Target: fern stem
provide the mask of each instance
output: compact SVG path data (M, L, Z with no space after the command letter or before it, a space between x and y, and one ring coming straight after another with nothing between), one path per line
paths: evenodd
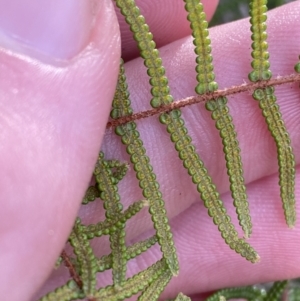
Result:
M229 180L231 184L230 187L239 222L245 234L245 238L249 238L252 231L252 226L246 192L246 188L243 175L243 170L238 141L236 137L237 135L229 110L226 97L220 97L206 101L206 109L211 112L212 119L216 121L216 126L220 133L222 140ZM188 12L187 18L190 22L190 26L192 30L192 34L194 38L193 42L196 47L195 48L197 66L196 67L198 84L195 89L196 93L203 94L213 92L218 89L218 84L214 81L215 77L213 69L211 50L211 41L209 37L208 26L202 4L197 0L184 0L186 4L185 7Z
M167 105L162 106L157 108L154 108L139 112L112 120L112 121L107 122L106 128L108 129L116 126L143 119L153 116L168 112L175 109L179 109L184 107L201 103L205 102L211 99L215 99L219 97L224 97L229 96L235 94L246 92L251 92L258 88L262 88L290 83L300 82L300 74L292 74L290 75L281 77L279 76L276 78L265 81L245 83L235 86L220 90L207 94L193 96L187 97L183 99L177 100Z
M256 89L253 94L253 98L258 101L269 130L274 138L277 148L279 171L279 179L280 191L286 222L289 227L293 227L296 220L295 197L294 193L295 187L295 161L290 138L284 122L281 115L279 106L276 102L276 97L274 93L274 87L269 87ZM249 79L253 82L270 79L272 75L269 69L270 65L269 58L266 28L266 23L267 17L266 13L267 9L267 0L254 0L250 2L250 17L252 35L251 37L253 41L252 46L253 50L251 54L253 58L252 65L253 70L249 75Z

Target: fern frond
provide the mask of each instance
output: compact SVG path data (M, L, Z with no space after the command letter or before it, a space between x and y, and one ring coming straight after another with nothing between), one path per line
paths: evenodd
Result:
M172 277L172 274L170 270L166 269L163 273L146 288L139 297L137 301L154 301L158 300L159 296L170 281Z
M139 133L134 122L129 123L116 127L115 133L120 136L123 144L127 145L126 152L130 155L130 159L133 164L137 179L139 180L139 185L145 198L149 201L149 213L151 214L159 244L164 257L170 269L174 275L177 275L179 270L178 261L171 232L166 213L164 202L162 198L162 194L159 189L159 185L157 181L145 149L142 141L139 137ZM132 111L130 107L129 93L127 90L126 78L124 72L123 61L121 61L119 78L117 87L113 102L114 117L119 117L126 116L125 114ZM122 6L127 7L126 4L129 1L118 1L118 6ZM126 99L122 98L126 95ZM119 116L115 113L119 112Z
M245 182L244 182L242 162L241 160L239 144L236 137L237 135L229 110L226 97L220 97L215 100L213 99L206 102L206 109L212 112L212 117L216 122L216 128L220 131L220 135L222 139L226 161L227 171L231 185L230 186L234 203L240 224L245 234L245 238L249 237L252 231L252 225L249 210L249 205L247 199ZM195 90L198 94L203 94L216 91L218 87L217 83L214 81L215 77L213 69L211 50L211 41L209 37L208 24L206 20L206 16L203 10L203 5L197 0L184 0L186 4L185 8L188 12L188 18L194 39L193 41L195 48L197 66L196 67L198 84Z
M55 291L51 292L40 299L38 300L41 301L68 301L85 298L83 293L78 287L74 280L70 280L69 282L61 287L57 288Z
M82 290L86 296L93 296L96 291L96 279L97 265L97 261L88 239L84 233L83 233L81 224L79 219L77 219L74 226L69 238L69 241L73 248L74 253L75 253L78 264L79 270L79 275L82 282Z
M220 301L220 299L223 299L227 300L232 299L245 299L249 301L255 300L259 301L263 301L266 296L266 294L265 290L256 288L252 286L246 286L248 287L244 287L230 288L222 289L218 291L206 299L205 301Z
M280 300L285 288L286 288L288 281L286 280L282 281L280 281L274 282L274 283L267 293L266 297L265 297L264 301L278 301Z
M253 98L257 100L267 123L269 130L274 138L277 147L279 170L279 182L283 206L286 222L289 227L293 227L296 220L295 197L294 193L295 187L295 161L290 138L280 112L279 106L276 102L276 97L274 93L274 87L266 87L268 88L256 89L253 94ZM270 69L269 71L270 64L268 60L269 58L266 28L266 22L267 18L266 11L267 11L266 0L254 0L250 2L250 17L252 35L251 37L253 41L252 46L253 50L251 54L253 58L251 65L253 70L249 75L249 79L253 82L270 79L272 75Z
M147 269L141 272L126 280L122 287L118 290L113 286L108 286L99 290L94 296L95 300L115 301L122 300L129 298L134 295L143 290L160 276L167 269L166 260L162 259L151 266Z
M175 110L170 113L165 113L161 115L160 120L163 124L168 119L168 131L171 135L171 139L175 144L175 148L179 153L179 157L183 160L186 167L203 199L207 208L209 209L209 213L213 218L226 242L229 246L248 260L252 262L259 262L259 257L252 247L243 240L238 238L238 234L228 216L218 193L201 161L195 151L195 147L191 143L192 140L184 126L184 121L180 116L180 110ZM161 58L155 60L159 54L152 39L152 34L145 34L149 31L144 19L136 5L134 0L116 0L117 4L134 34L135 39L140 48L155 53L155 57L149 56L145 59L144 63L148 69L148 74L151 78L150 85L153 78L157 79L164 75L164 70L161 63ZM145 152L134 122L131 122L116 128L116 133L122 137L122 142L127 145L127 152L131 155L131 161L135 164L135 168L141 186L145 185L144 183L152 182L151 189L147 192L156 191L158 183L152 178L152 167L143 170L143 166L148 164L149 158L145 156ZM164 230L159 230L158 224L155 225L159 239L160 245L164 244L171 234L166 223L163 221ZM156 208L150 206L150 212L153 216L159 214L158 208L163 209L163 202L161 199L161 192L155 196L156 202ZM154 97L150 103L154 107L169 103L173 98L168 96L168 101L165 102L165 96L161 93L160 102L154 93ZM115 98L116 104L122 102L122 97L129 92L116 92ZM173 251L168 246L164 245L162 249L164 255L170 257ZM122 76L119 77L119 88L116 90L123 90L127 87ZM159 81L159 86L163 84L165 88L161 91L169 91L168 82L165 76L163 81ZM169 265L171 270L178 270L176 258L176 267ZM149 199L148 194L144 188L144 196ZM120 108L130 102L126 101ZM162 214L160 220L165 218ZM165 234L163 240L161 234ZM171 260L174 266L175 260ZM148 45L145 49L144 45Z

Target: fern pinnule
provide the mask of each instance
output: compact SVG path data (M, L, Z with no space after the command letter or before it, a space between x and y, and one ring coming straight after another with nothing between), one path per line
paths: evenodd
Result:
M123 163L118 160L106 160L111 170L112 168L112 176L114 177L116 184L123 179L127 172L129 168L129 164L127 163Z
M155 235L143 241L138 242L128 247L127 246L126 257L127 261L136 257L146 251L150 248L155 244L158 242L157 238ZM108 269L111 269L112 265L112 254L108 254L110 255L105 255L98 259L97 260L98 272L102 272Z
M266 295L266 293L264 289L259 289L255 287L251 286L250 286L245 287L229 288L222 289L213 294L206 299L205 301L220 301L221 297L226 300L235 299L245 299L249 301L257 300L258 301L263 301Z
M298 286L294 287L293 286L290 290L289 288L288 296L288 300L291 301L299 301L300 299L300 287Z
M146 251L158 241L158 239L155 234L154 236L151 237L147 239L136 243L131 246L128 247L127 252L128 260L134 258L142 253Z
M39 301L68 301L85 298L83 293L78 287L74 280L70 280L69 282L64 285L56 289L55 291L51 292L40 299Z
M252 225L249 210L249 205L247 199L245 182L244 182L242 162L241 160L239 144L236 137L237 135L229 110L226 97L220 97L217 99L211 99L206 102L206 109L211 111L212 117L216 123L216 127L220 132L226 161L227 171L231 185L230 186L234 203L240 224L244 232L246 238L250 237L252 230ZM211 41L209 37L208 26L202 3L196 0L185 0L185 8L188 13L187 19L190 21L190 25L194 39L193 41L195 48L197 66L196 67L198 84L195 89L196 93L203 94L216 91L218 88L213 70L211 50Z
M285 288L286 288L288 281L286 280L282 281L280 281L274 282L271 288L269 289L265 298L264 301L277 301L281 300L281 298Z
M279 170L279 179L280 191L286 222L289 227L293 227L296 220L295 197L294 193L295 187L295 161L290 138L284 122L282 118L278 104L276 102L276 97L274 93L274 87L258 88L253 92L253 98L258 101L264 117L271 133L276 143L277 147ZM267 11L266 0L254 0L250 2L250 17L252 35L251 37L253 41L252 46L253 50L251 54L253 58L251 65L253 70L249 75L249 79L253 82L270 79L272 75L270 69L269 57L266 28L266 22L267 18L266 11Z
M73 252L74 252L76 256L76 260L78 263L79 271L79 275L82 282L82 290L86 296L93 296L96 290L96 277L97 269L96 258L87 237L82 229L81 221L77 219L74 226L69 238L69 241L73 248Z
M188 13L187 19L190 21L190 26L192 30L192 35L194 38L193 43L195 46L194 50L197 56L196 58L197 66L196 65L197 79L198 83L195 90L198 94L203 94L216 91L218 89L218 85L215 81L215 75L213 71L212 57L211 52L211 42L209 37L208 24L206 20L206 15L203 10L203 6L200 0L184 0L185 4L185 8Z
M178 296L172 301L191 301L191 299L183 294L184 293L179 293Z
M112 253L112 266L113 282L116 287L122 286L125 280L126 276L126 266L127 262L126 257L125 232L125 223L126 222L122 223L122 211L123 207L120 201L120 197L118 193L117 182L119 181L114 178L111 168L111 164L104 160L104 154L100 152L96 165L94 173L95 177L100 193L100 197L104 203L104 208L106 211L105 215L108 220L114 220L118 219L120 222L120 224L114 232L110 231L110 246Z
M162 259L157 262L145 270L144 270L130 278L126 280L123 286L118 290L112 285L106 287L99 290L95 295L95 300L115 301L122 300L129 298L134 295L143 290L159 277L160 275L164 273L167 268L168 268L164 259Z
M294 66L294 70L298 73L300 73L300 61L299 62ZM300 60L300 56L299 55L299 60Z
M97 184L89 187L88 188L83 199L82 204L86 205L87 204L94 201L98 198L100 197L100 193L98 189Z
M140 54L144 59L144 63L148 70L148 75L150 76L151 92L153 96L150 104L154 107L158 107L162 105L171 103L173 100L172 96L169 93L168 80L165 74L165 70L162 65L162 61L159 55L159 51L156 49L156 45L153 40L153 36L149 29L148 25L145 23L145 19L140 13L139 9L133 0L116 0L116 5L120 8L121 12L125 17L126 22L130 25L130 29L133 33L136 41L140 50Z
M159 185L157 181L145 149L142 141L139 137L139 133L135 122L131 122L126 124L118 126L115 130L116 134L120 136L123 144L127 145L126 149L135 170L137 179L139 180L139 185L145 198L149 201L149 213L151 214L159 244L164 257L170 269L174 275L178 275L179 266L175 248L166 213L164 202L162 198L162 194L159 189ZM127 90L126 78L124 72L123 61L121 61L119 78L112 106L114 112L119 112L119 116L114 115L114 118L126 116L127 112L131 112L130 105L129 94ZM123 1L119 1L119 5ZM126 95L126 99L122 98Z
M162 292L170 281L172 277L172 274L169 269L166 269L163 273L146 288L142 293L137 300L138 301L154 301L158 300L159 297Z
M174 110L169 113L160 114L160 122L167 126L167 131L171 134L171 139L174 143L179 156L192 179L193 183L196 185L205 206L208 210L208 214L213 218L213 222L217 225L220 232L223 238L228 245L239 254L248 260L254 263L259 261L259 256L251 246L242 239L240 239L223 204L212 180L195 150L195 146L191 142L191 138L188 134L187 128L184 125L184 121L181 117L181 110Z
M132 217L145 207L149 207L149 202L145 200L141 200L133 203L125 210L118 215L118 216L113 219L106 219L96 224L90 224L83 227L85 233L89 239L93 239L95 237L100 237L103 235L109 235L115 232L118 228L122 228L126 221Z

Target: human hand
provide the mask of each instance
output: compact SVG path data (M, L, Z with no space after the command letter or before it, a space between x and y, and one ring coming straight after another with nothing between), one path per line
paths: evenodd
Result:
M48 275L68 235L92 171L109 110L119 64L118 34L112 11L104 10L98 14L97 28L102 32L91 37L89 49L63 68L51 67L39 62L16 56L5 50L1 52L0 60L7 72L0 73L0 82L2 110L2 176L1 197L3 204L1 223L2 235L2 264L3 270L0 291L0 296L9 296L10 300L27 300ZM248 94L231 97L229 104L239 134L254 230L253 237L250 242L259 253L262 259L260 264L253 266L230 250L224 243L209 217L197 193L170 143L163 126L159 124L156 117L138 122L138 126L162 188L179 256L181 269L179 277L172 280L165 293L165 297L173 296L179 291L191 294L201 293L225 286L241 285L299 276L296 251L292 250L299 234L297 227L292 231L285 226L277 184L277 175L270 175L277 170L275 147L256 103ZM250 57L250 34L248 20L242 20L238 26L234 23L211 30L216 78L222 88L241 83L248 76ZM230 215L234 216L234 209L230 207L230 197L221 142L208 113L201 104L184 109L188 128L211 175L217 184ZM268 27L272 69L274 74L290 74L299 51L298 47L300 37L296 30L299 19L300 4L296 2L270 14ZM195 79L193 45L189 37L162 48L161 53L170 81L171 92L176 100L194 94ZM128 82L135 111L140 111L149 107L149 88L147 76L140 59L127 63ZM277 88L278 101L292 139L297 160L297 124L296 103L300 91L296 85ZM133 242L153 228L146 212L142 212L128 223L127 232L128 241ZM136 181L131 171L120 184L120 191L126 205L142 197ZM129 160L116 138L109 133L104 138L103 150L108 157ZM144 256L139 257L129 264L131 273L146 267L160 256L158 248L153 248ZM99 215L93 217L95 208L80 211L82 219L99 220ZM178 1L167 10L181 8L175 20L176 25L180 14L185 20L182 2ZM150 8L145 12L147 23L155 22L154 14ZM101 240L94 250L99 254L106 251ZM48 282L48 287L56 287L60 279L59 272L58 277ZM154 36L164 40L163 31L156 33L153 27ZM169 42L177 39L180 30L173 30L176 34ZM212 11L216 3L208 1ZM283 23L278 33L278 19ZM164 9L155 12L163 17ZM14 86L20 93L14 96ZM11 289L15 283L19 287L15 290ZM102 5L108 5L109 1L103 1ZM163 24L157 27L166 30ZM132 56L129 50L128 58Z

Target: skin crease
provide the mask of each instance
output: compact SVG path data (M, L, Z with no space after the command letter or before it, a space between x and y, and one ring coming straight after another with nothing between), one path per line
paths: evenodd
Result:
M0 296L9 296L9 300L35 300L44 293L62 284L66 273L65 269L57 270L43 288L32 298L33 293L41 284L49 273L70 229L93 167L104 128L115 81L118 64L118 35L112 14L106 11L99 18L99 33L91 38L93 43L60 74L56 67L45 69L42 63L25 59L1 49L0 62L6 72L0 73L1 134L2 168L0 196L3 201L0 222L1 232L1 263ZM138 127L161 186L172 228L181 266L180 275L169 284L162 298L174 297L179 291L193 295L228 286L243 285L300 276L297 244L300 234L298 223L292 231L285 226L279 193L275 145L267 129L256 102L247 93L230 97L229 104L240 142L253 224L253 234L250 242L261 256L261 263L252 265L231 251L224 243L202 204L196 191L176 154L163 126L154 117L138 122ZM247 75L250 70L250 42L249 20L244 20L211 29L216 78L221 88L241 83L241 79L247 80ZM199 152L218 188L235 225L238 225L232 207L221 142L208 113L201 104L183 110L187 126ZM297 30L300 19L300 2L297 1L269 13L268 29L273 76L291 74L299 52L300 35ZM195 78L192 39L188 37L173 42L160 50L170 81L170 88L176 100L194 94ZM291 136L297 162L299 158L299 88L294 84L276 88L278 101ZM126 68L134 111L149 108L149 84L142 61L138 59L127 63ZM127 224L127 243L132 243L150 235L152 227L148 213L145 209ZM142 197L132 169L118 187L125 206ZM118 139L109 130L105 135L102 148L108 157L128 161L128 157ZM158 246L129 263L128 277L161 258ZM84 222L99 221L104 214L99 201L81 210L80 215ZM27 105L14 106L13 91L8 89L15 84L22 92L20 98ZM102 246L106 240L98 239L93 245L97 255L108 253L108 249ZM99 284L109 284L111 274L107 273L99 277ZM43 83L46 77L55 88L52 95ZM150 24L153 14L146 11L146 19ZM15 77L19 70L26 70L25 75ZM57 104L46 100L58 97ZM80 71L87 75L83 81L79 75ZM63 79L66 84L62 87L58 83ZM151 11L150 1L145 1ZM17 282L19 289L12 289ZM37 100L33 95L42 95ZM14 117L12 123L7 116ZM296 188L296 199L300 193ZM94 58L85 62L90 55ZM99 94L103 96L99 104ZM211 2L214 8L217 2ZM157 13L163 15L163 9Z

